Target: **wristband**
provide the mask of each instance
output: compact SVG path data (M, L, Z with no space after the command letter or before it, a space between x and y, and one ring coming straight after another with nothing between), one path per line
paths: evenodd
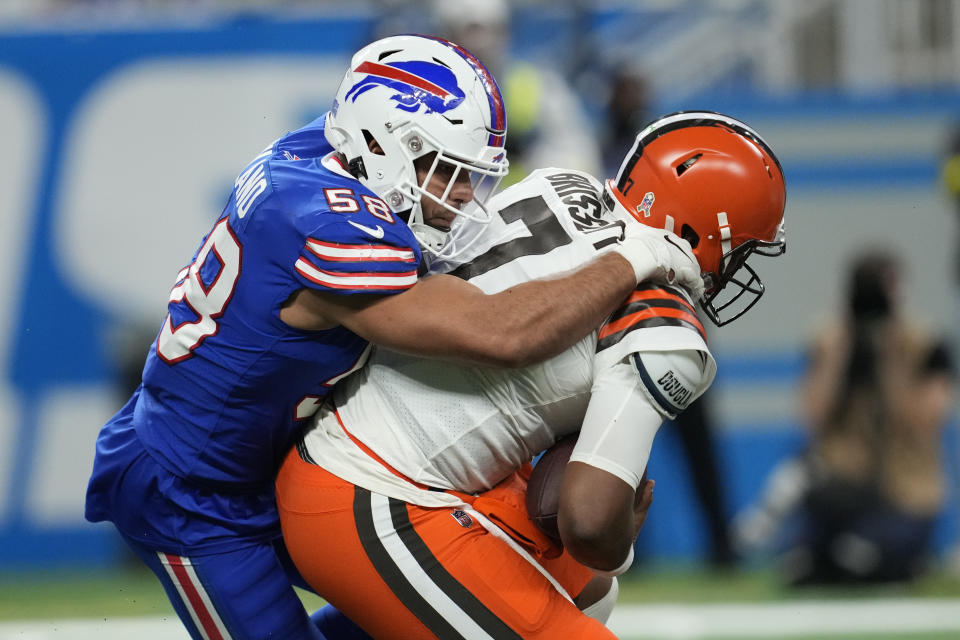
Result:
M593 569L596 574L605 577L615 577L620 575L627 571L632 566L634 559L634 545L631 544L626 558L620 566L612 570L608 571Z

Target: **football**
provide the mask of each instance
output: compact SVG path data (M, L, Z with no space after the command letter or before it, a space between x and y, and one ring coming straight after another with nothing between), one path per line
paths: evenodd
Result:
M560 542L557 518L560 490L564 471L577 441L577 433L560 440L544 452L535 465L528 481L525 501L529 518L540 531L555 541Z
M528 482L525 498L526 507L529 518L540 531L558 543L561 542L557 521L560 491L564 472L577 441L578 434L573 434L562 439L545 451L534 466ZM639 500L648 477L645 469L636 492L636 498Z

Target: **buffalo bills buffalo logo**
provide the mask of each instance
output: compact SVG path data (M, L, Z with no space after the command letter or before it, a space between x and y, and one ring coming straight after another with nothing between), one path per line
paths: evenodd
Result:
M398 103L397 108L410 112L417 112L423 105L426 109L426 113L436 112L443 113L459 105L465 99L465 95L458 85L456 77L450 69L440 64L423 61L412 61L383 64L367 61L357 67L354 72L368 74L356 84L344 95L346 100L354 101L363 93L377 86L386 86L398 92L389 98Z

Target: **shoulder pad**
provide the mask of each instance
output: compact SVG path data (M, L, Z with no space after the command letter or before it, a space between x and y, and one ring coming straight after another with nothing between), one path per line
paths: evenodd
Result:
M255 158L240 174L235 180L231 203L233 207L232 214L235 226L241 226L246 224L245 218L252 209L270 196L273 190L273 183L271 174L270 159L273 149L267 149Z
M652 352L680 352L687 351L700 353L705 360L707 378L711 382L716 371L716 365L707 345L705 331L695 313L693 304L684 290L673 287L643 284L639 286L607 320L601 327L598 336L595 364L600 368L610 367L618 362L632 360L634 354Z
M319 117L302 127L286 134L273 144L276 152L288 159L313 158L323 157L333 149L326 138L324 130L325 115Z
M328 212L317 212L310 220L312 226L305 234L308 239L343 245L355 245L377 247L386 247L420 254L419 245L414 235L406 223L398 219L392 224L367 214L359 213L346 215Z
M551 167L537 170L533 175L539 176L548 182L561 196L565 191L574 190L582 191L587 189L597 193L602 191L603 185L596 177L584 171L576 169L560 168Z
M299 221L305 226L303 246L296 264L296 272L306 286L343 293L396 293L415 285L421 256L419 245L407 224L395 216L383 202L357 183L342 187L343 182L322 189L318 197L318 208Z
M713 372L708 356L705 352L693 350L676 351L641 352L633 354L632 361L640 377L644 391L654 406L662 414L672 419L685 409L708 388L713 379Z

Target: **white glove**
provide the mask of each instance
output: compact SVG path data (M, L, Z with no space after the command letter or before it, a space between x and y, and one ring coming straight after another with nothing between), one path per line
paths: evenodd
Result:
M626 223L623 239L611 249L623 256L633 267L638 284L646 280L652 280L682 287L688 290L696 301L703 297L704 289L700 266L693 253L689 243L675 234L664 229L658 229L638 223Z

